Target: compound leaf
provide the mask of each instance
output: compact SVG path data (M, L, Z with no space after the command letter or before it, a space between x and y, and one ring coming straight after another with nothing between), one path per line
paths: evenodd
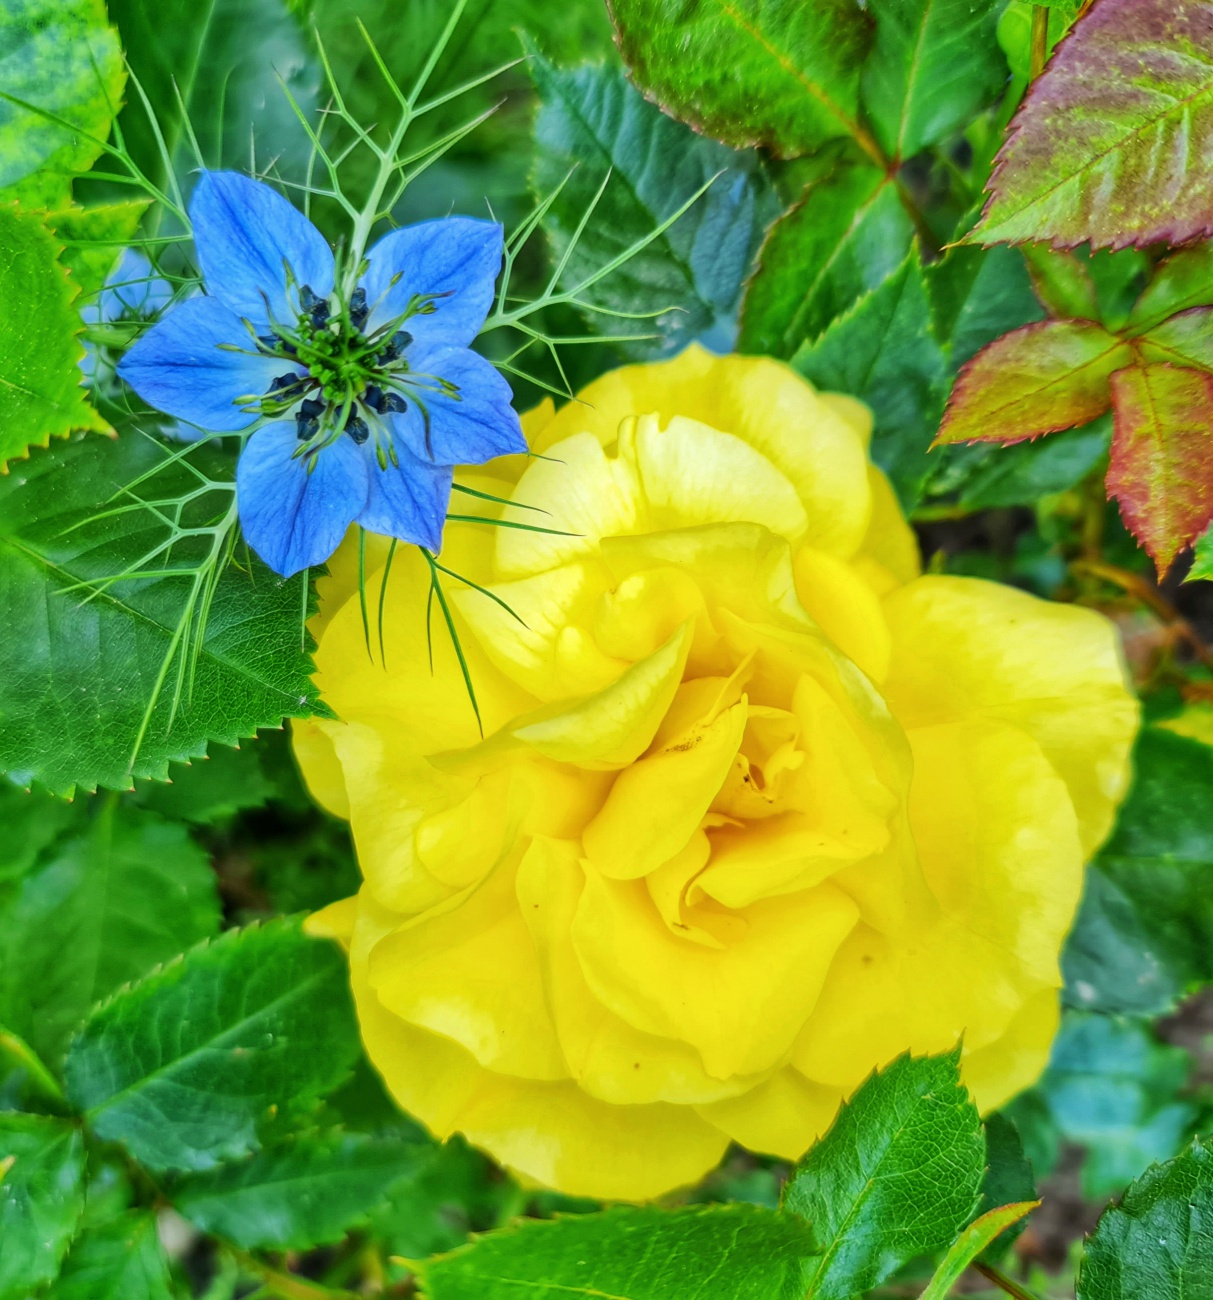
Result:
M156 1219L152 1213L140 1210L127 1213L101 1224L86 1227L72 1244L59 1276L46 1295L46 1300L174 1300L167 1258L158 1237Z

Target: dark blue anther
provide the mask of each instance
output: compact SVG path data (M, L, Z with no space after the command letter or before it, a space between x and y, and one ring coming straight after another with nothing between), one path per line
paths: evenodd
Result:
M357 445L363 445L369 438L369 428L364 418L352 413L347 420L345 430Z
M301 382L301 377L293 373L276 376L272 381L269 390L271 394L295 387Z
M350 322L355 329L361 330L365 324L369 313L365 288L357 287L351 296L349 310Z
M383 408L386 412L393 413L404 413L407 409L407 401L401 396L395 392L391 392L386 395Z
M380 353L378 359L381 364L387 364L400 358L413 341L413 336L407 331L401 330L396 333L388 344Z
M325 403L314 399L305 399L300 405L299 409L296 413L297 438L302 441L308 440L318 432L319 426L319 418L325 409Z
M300 303L303 310L309 317L314 329L323 329L329 320L329 304L327 299L318 298L308 285L303 285L300 292Z

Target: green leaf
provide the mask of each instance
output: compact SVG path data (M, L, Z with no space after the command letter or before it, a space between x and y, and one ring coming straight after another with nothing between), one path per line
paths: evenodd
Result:
M432 1147L386 1137L335 1131L302 1135L288 1143L263 1150L245 1160L188 1178L171 1191L175 1207L203 1231L222 1237L245 1249L303 1249L340 1240L351 1227L363 1221L396 1182L411 1175L432 1157Z
M1173 1008L1183 992L1184 983L1162 944L1145 929L1137 904L1098 866L1089 866L1081 907L1063 953L1066 1005L1109 1014L1159 1015Z
M1069 490L1086 477L1107 454L1111 433L1111 419L1105 416L1084 428L1033 441L1027 441L1005 447L977 446L954 450L977 453L980 457L963 480L958 503L973 510L1021 505L1034 506L1043 497Z
M905 1055L871 1076L842 1108L829 1131L800 1161L786 1185L782 1207L809 1220L822 1256L809 1292L811 1300L843 1300L877 1285L908 1260L949 1245L977 1207L985 1159L985 1145L977 1111L959 1081L958 1052L945 1056L916 1058Z
M1105 412L1111 403L1109 381L1113 373L1132 361L1131 347L1092 321L1048 321L1016 329L987 346L962 368L953 389L937 438L941 444L971 441L1011 443L1086 424Z
M1133 756L1134 780L1112 835L1099 854L1095 866L1131 905L1160 963L1180 986L1213 979L1213 826L1206 812L1213 803L1213 748L1192 739L1149 726L1141 731Z
M1029 245L1023 251L1035 293L1052 318L1099 321L1100 317L1095 283L1086 263L1070 252L1050 249L1043 245Z
M1197 307L1178 313L1140 336L1136 343L1142 362L1167 363L1178 366L1213 369L1213 307Z
M46 1300L173 1300L168 1262L157 1235L156 1219L152 1213L140 1210L130 1212L103 1224L86 1228L73 1243L58 1278L46 1294Z
M1193 563L1186 580L1213 579L1213 527L1211 527L1195 542Z
M1087 1148L1080 1176L1085 1197L1096 1201L1117 1191L1154 1161L1172 1156L1188 1137L1199 1113L1195 1105L1181 1096L1192 1064L1185 1050L1156 1042L1146 1026L1093 1013L1068 1012L1053 1048L1049 1066L1037 1087L1062 1138Z
M318 707L303 635L304 577L282 581L251 557L226 567L214 591L204 636L198 637L199 566L213 543L210 535L183 538L168 555L156 553L172 536L162 516L139 501L173 501L199 489L199 478L153 440L132 430L116 440L78 439L34 455L22 471L0 478L0 606L7 612L0 633L0 768L22 783L38 780L57 793L100 785L128 789L132 775L165 779L169 763L202 756L208 740L229 744ZM192 510L224 512L231 504L230 461L204 447L190 454L218 486L209 497L195 500ZM132 569L161 574L166 564L181 574L105 581ZM152 475L131 494L126 487L144 474Z
M94 1013L70 1048L65 1071L69 1099L83 1112L98 1137L123 1143L137 1160L155 1169L203 1170L258 1149L258 1126L272 1110L302 1106L335 1086L357 1058L359 1046L347 988L345 959L333 944L304 937L294 921L282 920L229 932L120 993Z
M1207 4L1176 5L1172 0L1101 0L1079 22L1032 87L1013 123L989 183L990 201L973 236L985 243L1042 240L1067 248L1089 241L1094 248L1192 242L1210 233L1205 157L1213 131L1213 49Z
M29 207L62 207L69 199L73 174L87 170L102 151L97 141L105 141L123 93L125 72L118 35L107 21L104 0L4 0L0 7L0 86L5 94L65 120L75 131L6 99L0 103L0 199L18 198ZM7 244L7 237L0 237L0 248Z
M0 470L13 458L24 456L32 445L46 447L52 437L62 437L74 430L108 431L109 426L88 403L79 364L84 351L78 337L82 325L73 301L75 293L64 268L57 263L58 246L36 216L0 206Z
M1008 331L1044 319L1044 313L1034 293L1021 250L999 247L985 250L969 246L953 247L942 260L926 268L937 338L950 343L950 361L957 369L983 348Z
M996 0L871 0L867 9L876 22L875 40L862 72L862 100L877 139L889 158L907 159L957 133L979 109L996 96L1006 80L1006 67L995 37L1000 7Z
M64 245L59 261L68 269L82 299L99 292L116 263L123 247L134 240L139 223L150 204L150 200L140 199L130 201L83 207L75 205L51 213L46 220L56 239Z
M1040 1203L1035 1201L1005 1205L989 1211L968 1226L950 1248L925 1290L921 1293L920 1300L945 1300L968 1267L1008 1228L1019 1222Z
M44 849L69 827L83 820L85 806L36 791L22 790L0 779L0 823L5 829L0 841L0 901L8 896L7 886L18 880L33 866Z
M1037 1202L1035 1177L1017 1128L1012 1120L1000 1112L995 1112L984 1120L987 1165L982 1183L980 1208L984 1215L1005 1206ZM993 1246L981 1248L990 1258L1000 1258L1025 1226L1021 1222L1019 1226L1005 1225Z
M205 854L191 841L184 828L149 814L117 806L110 798L83 833L60 840L24 878L0 913L0 927L9 939L0 952L0 1021L20 1034L49 1062L59 1062L69 1038L97 1001L218 930L220 915L214 875Z
M119 122L127 148L138 165L161 187L168 183L165 153L182 181L200 162L211 168L223 166L258 172L274 161L278 173L287 174L307 160L308 140L290 105L288 90L305 111L312 110L320 80L299 23L281 0L209 0L203 17L192 0L108 0L111 19L117 24L132 73L156 112L165 145L162 153L144 103L133 88ZM201 161L194 154L182 115L181 103L201 153Z
M888 473L905 508L915 505L931 465L926 456L943 407L947 369L944 355L934 337L922 269L916 250L891 277L847 314L835 320L817 342L803 345L794 356L792 365L819 388L846 392L868 403L876 416L871 454L878 465Z
M28 1098L35 1097L44 1102L50 1101L52 1110L58 1111L66 1103L61 1088L32 1047L19 1036L0 1026L0 1109L43 1110L43 1106L26 1104Z
M1213 244L1206 243L1187 249L1181 249L1159 265L1152 279L1134 305L1127 325L1135 333L1144 333L1160 325L1170 317L1194 307L1213 305Z
M704 197L650 245L578 297L608 313L646 314L648 319L623 318L592 310L586 314L595 328L609 335L655 334L657 338L631 347L636 356L675 350L713 330L728 347L742 283L767 225L779 207L754 154L739 154L671 120L643 98L616 67L588 65L563 71L536 54L529 62L541 105L534 129L537 149L533 186L540 198L561 189L544 222L557 263L568 257L561 276L562 288L572 290L667 220L717 176ZM605 187L585 230L577 234L603 183Z
M274 784L263 771L260 760L260 746L254 741L235 748L213 744L205 757L187 765L173 765L169 783L149 782L140 785L135 796L140 805L169 817L199 824L208 824L223 820L241 811L264 806L275 792Z
M469 1246L428 1262L420 1269L425 1300L549 1300L556 1294L575 1300L689 1300L693 1296L718 1295L733 1300L803 1300L812 1250L810 1226L794 1216L740 1204L663 1210L655 1207L613 1209L606 1213L530 1223L484 1237Z
M1077 1286L1077 1300L1208 1300L1213 1294L1213 1149L1198 1141L1177 1157L1147 1172L1128 1189L1119 1205L1107 1209L1086 1245Z
M675 116L711 136L735 146L763 144L780 157L794 157L814 151L829 139L846 136L856 139L874 161L884 161L873 139L857 120L859 70L870 41L869 21L854 0L708 0L688 6L681 0L612 0L611 7L623 56L638 84Z
M83 1210L84 1148L80 1131L65 1121L38 1116L0 1112L0 1300L28 1300L29 1293L55 1276Z
M744 351L790 358L802 342L815 339L836 316L852 307L860 295L877 288L902 264L913 239L913 224L900 199L896 181L885 172L867 165L845 165L807 188L806 195L772 226L761 249L758 267L746 286L738 348Z
M1014 78L1026 85L1030 75L1032 19L1036 0L1010 0L999 21L997 31L998 42L1005 54ZM1042 5L1049 9L1047 36L1047 53L1051 53L1072 25L1084 0L1042 0Z

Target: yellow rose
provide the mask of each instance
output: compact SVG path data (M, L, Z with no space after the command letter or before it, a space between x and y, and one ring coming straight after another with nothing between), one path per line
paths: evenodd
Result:
M821 394L774 360L714 356L694 347L673 361L614 371L557 413L549 401L526 420L536 457L463 482L538 510L498 509L499 516L554 531L451 525L441 562L483 590L444 580L483 718L483 740L438 606L431 608L433 672L427 647L428 567L413 548L399 548L384 591L384 667L375 629L384 551L368 556L369 651L350 548L322 588L317 683L340 720L297 725L295 747L316 798L351 823L365 882L359 895L320 914L313 927L346 939L366 1049L402 1106L442 1137L458 1130L524 1176L573 1194L639 1200L699 1178L729 1143L796 1158L865 1076L904 1050L939 1052L963 1039L965 1080L983 1109L999 1105L1039 1075L1057 1024L1058 954L1079 898L1084 860L1106 835L1128 779L1127 757L1138 720L1112 625L1095 613L980 580L921 575L916 545L886 480L867 460L868 411L850 398Z

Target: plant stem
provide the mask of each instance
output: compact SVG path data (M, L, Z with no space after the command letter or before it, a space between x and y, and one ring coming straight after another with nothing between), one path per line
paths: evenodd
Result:
M1038 1300L1034 1295L996 1268L981 1262L975 1262L972 1267L1004 1292L1015 1300Z
M1048 42L1049 8L1042 4L1033 4L1032 19L1029 76L1030 81L1035 81L1043 71L1048 58Z

